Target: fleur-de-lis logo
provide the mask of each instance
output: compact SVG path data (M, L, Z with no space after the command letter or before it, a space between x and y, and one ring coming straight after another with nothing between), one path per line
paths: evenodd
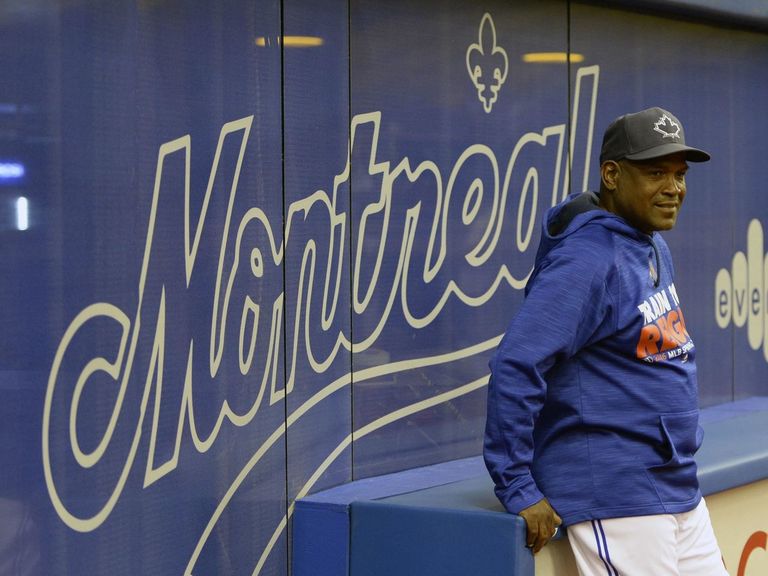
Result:
M664 113L654 125L654 130L662 134L662 138L680 138L680 126Z
M490 13L485 13L482 18L478 33L478 41L469 46L466 53L466 64L469 75L477 91L478 97L481 102L486 113L490 113L494 104L497 100L499 91L506 80L508 69L508 59L506 51L496 44L496 29Z

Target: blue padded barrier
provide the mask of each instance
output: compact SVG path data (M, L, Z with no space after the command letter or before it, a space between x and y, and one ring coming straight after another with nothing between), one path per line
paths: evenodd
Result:
M294 576L346 576L349 572L350 504L357 501L373 501L393 495L413 492L478 476L485 469L481 457L474 457L407 470L400 472L356 481L311 495L296 502L293 518L292 563Z
M317 502L309 498L297 501L293 517L292 534L293 534L292 549L293 575L340 576L347 575L350 551L349 507L345 504L330 502Z
M389 575L448 576L455 574L530 576L534 574L533 558L525 548L525 532L522 518L505 513L497 498L480 456L349 483L296 501L293 529L293 567L295 576L378 576ZM768 477L768 398L759 396L702 410L701 422L705 432L704 445L697 456L701 486L705 495L719 492Z
M452 506L434 507L393 503L390 498L382 501L366 501L353 503L351 511L352 530L351 535L351 576L416 576L439 575L444 576L533 574L534 566L533 555L518 543L525 540L525 523L521 517L496 511L459 509Z
M705 433L703 445L697 456L699 482L704 495L712 494L760 480L768 478L768 397L754 397L708 408L702 410L701 423Z

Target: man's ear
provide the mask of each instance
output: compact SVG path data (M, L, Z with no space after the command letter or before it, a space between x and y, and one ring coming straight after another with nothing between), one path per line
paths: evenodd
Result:
M604 187L609 190L615 190L617 186L617 182L620 170L619 164L615 161L610 160L603 163L600 168L601 170L601 177Z

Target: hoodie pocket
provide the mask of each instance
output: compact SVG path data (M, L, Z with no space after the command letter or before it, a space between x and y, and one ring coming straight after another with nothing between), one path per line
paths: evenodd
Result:
M661 463L650 465L648 469L658 494L663 502L682 502L696 497L698 489L697 472L694 456L700 445L703 437L703 430L698 424L699 410L692 410L687 412L664 414L660 416L659 421L662 438L660 449L663 459Z

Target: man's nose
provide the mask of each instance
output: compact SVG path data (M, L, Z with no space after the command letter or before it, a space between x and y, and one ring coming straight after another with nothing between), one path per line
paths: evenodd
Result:
M668 179L664 190L670 193L675 194L679 193L685 190L685 186L684 182L680 180L673 175Z

